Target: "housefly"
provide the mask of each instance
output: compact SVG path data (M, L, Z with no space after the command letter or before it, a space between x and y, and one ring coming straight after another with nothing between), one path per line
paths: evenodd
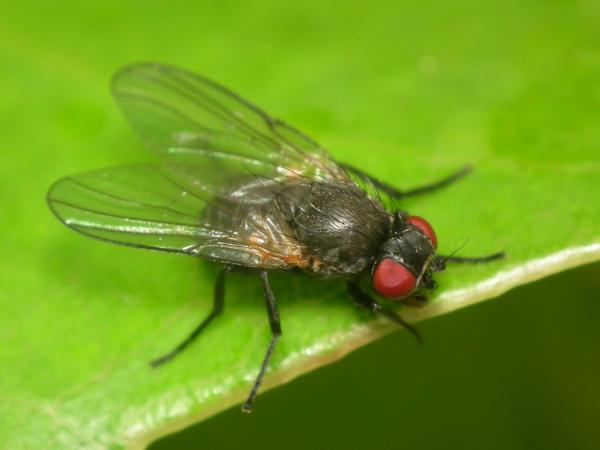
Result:
M111 168L62 178L49 189L48 198L49 207L65 225L87 236L123 245L196 256L223 265L214 287L213 310L189 336L169 353L152 362L153 366L161 365L182 351L223 311L225 278L230 273L241 270L257 274L262 283L272 336L252 389L242 409L250 411L281 332L277 302L269 284L269 271L296 269L321 278L338 278L346 282L349 296L356 304L386 317L419 336L416 330L391 309L373 298L369 291L386 300L411 304L424 302L423 291L436 287L432 274L445 268L447 262L480 262L502 258L502 253L476 258L438 255L435 231L426 220L390 206L384 199L397 200L431 191L451 183L467 173L465 168L436 183L406 191L401 191L370 176L355 167L335 161L320 145L294 128L276 119L227 89L203 77L175 67L154 63L139 63L122 68L112 79L112 93L134 129L158 159L155 163ZM370 289L363 289L361 280L370 280Z

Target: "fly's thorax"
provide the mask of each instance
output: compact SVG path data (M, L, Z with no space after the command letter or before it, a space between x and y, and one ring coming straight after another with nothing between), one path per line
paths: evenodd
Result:
M306 258L318 262L311 270L325 276L346 275L359 273L371 267L381 245L389 234L390 228L390 215L379 202L374 201L355 185L350 183L324 183L305 181L300 181L283 186L279 191L275 202L298 241L305 249Z

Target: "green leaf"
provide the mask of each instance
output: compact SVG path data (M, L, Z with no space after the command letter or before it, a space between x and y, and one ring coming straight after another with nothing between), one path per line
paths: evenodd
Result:
M174 346L209 312L216 267L194 259L109 246L73 234L54 219L45 206L45 191L54 180L67 174L149 158L112 103L107 87L110 74L124 63L147 59L162 60L191 68L221 82L316 138L337 157L402 188L432 181L469 162L477 168L471 176L446 190L405 202L402 207L426 218L436 227L442 252L450 252L468 241L460 253L478 255L505 249L508 259L483 266L453 266L437 277L439 288L426 308L400 311L410 321L434 316L495 296L515 286L599 258L600 134L599 10L595 3L487 2L479 7L470 3L422 4L377 3L366 9L362 2L284 4L274 1L260 8L243 2L221 2L213 7L195 2L133 5L120 2L65 3L39 2L33 12L26 3L5 7L0 21L0 126L3 146L1 223L4 263L0 269L0 365L0 434L6 448L141 448L154 439L240 402L246 395L268 343L268 325L257 279L238 277L228 285L226 312L191 348L167 366L152 371L146 363ZM332 361L394 328L351 306L340 283L274 274L273 289L279 299L284 335L277 349L264 389Z

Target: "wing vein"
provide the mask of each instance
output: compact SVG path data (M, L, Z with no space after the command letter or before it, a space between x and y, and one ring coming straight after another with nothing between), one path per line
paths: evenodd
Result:
M157 209L172 212L179 215L196 219L199 217L172 208L169 206L163 206L142 202L131 200L112 194L96 189L77 180L72 177L66 177L70 182L90 191L100 196L103 196L117 201L134 205L141 207Z
M75 209L92 214L119 219L126 221L147 222L168 225L184 227L195 227L200 228L200 224L196 224L182 223L162 220L150 219L141 219L133 217L128 217L124 215L114 214L97 210L90 208L85 207L61 200L57 199L52 199L51 201L56 204L59 204ZM70 225L69 219L64 222Z

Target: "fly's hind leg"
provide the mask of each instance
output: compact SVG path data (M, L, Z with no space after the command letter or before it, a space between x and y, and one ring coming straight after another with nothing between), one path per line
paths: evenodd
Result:
M263 286L263 290L268 314L271 333L271 340L264 357L259 372L249 395L242 407L242 412L251 412L260 386L267 369L275 347L281 335L281 328L278 307L277 309L276 301L268 281L267 272L261 270L260 276Z
M473 168L469 165L465 166L448 176L436 182L432 183L408 190L400 190L367 174L366 172L347 164L343 163L337 163L349 172L368 182L372 183L376 188L396 199L399 199L430 192L437 190L451 184L467 175Z
M411 325L405 321L397 314L393 311L384 308L366 293L361 290L357 283L351 281L347 283L347 289L350 296L357 305L367 309L375 313L383 316L404 328L412 334L421 345L422 343L422 338L419 332Z
M219 274L214 287L213 308L211 312L184 340L168 353L154 360L150 363L152 367L157 367L169 361L184 350L204 331L211 322L223 312L224 308L225 286L225 278L226 274L230 269L225 266Z

